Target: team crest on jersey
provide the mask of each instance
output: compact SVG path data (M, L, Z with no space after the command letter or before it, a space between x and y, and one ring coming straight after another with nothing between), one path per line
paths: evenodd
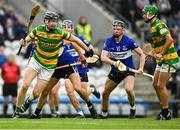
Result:
M122 46L122 50L125 51L127 50L126 46Z
M160 34L164 34L164 33L168 31L166 30L168 29L164 28L160 30Z
M116 50L119 51L120 51L120 46L116 47Z

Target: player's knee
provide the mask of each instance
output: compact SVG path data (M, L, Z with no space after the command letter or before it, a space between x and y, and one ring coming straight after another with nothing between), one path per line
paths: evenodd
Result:
M24 93L28 90L28 86L27 86L23 84L21 88L21 91L25 92Z
M45 89L44 89L41 95L45 97L46 96L49 94L49 91Z
M128 93L130 93L134 90L131 88L127 88L124 90Z
M163 88L164 90L164 86L160 83L157 84L157 88L160 92Z
M41 93L38 91L33 91L33 94L34 98L38 98L39 97Z
M54 95L52 96L56 95L57 92L55 91L51 91L51 95Z
M82 89L81 87L77 86L75 86L75 89L77 93L81 93Z
M157 83L153 83L154 90L155 89L157 89Z
M74 97L74 92L72 91L68 91L70 92L67 92L68 97Z

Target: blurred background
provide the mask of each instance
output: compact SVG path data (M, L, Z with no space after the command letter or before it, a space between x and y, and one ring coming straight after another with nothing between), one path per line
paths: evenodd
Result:
M0 0L0 72L3 72L3 65L8 63L10 60L17 64L20 69L20 73L11 73L15 77L20 76L20 80L15 80L20 88L23 74L27 65L31 49L31 45L23 49L23 50L20 56L15 56L19 48L19 40L24 37L28 21L32 7L36 4L40 4L42 11L37 16L32 24L32 28L38 26L39 24L43 24L43 16L46 11L49 10L57 12L62 20L67 19L73 20L76 28L74 32L78 33L78 28L77 26L82 24L80 19L85 17L85 24L91 27L88 31L90 32L90 36L84 37L95 47L97 55L100 55L103 45L105 39L111 35L111 24L114 19L118 19L124 21L126 24L126 32L130 37L134 38L141 47L145 44L151 42L149 30L150 27L143 22L141 11L145 4L155 4L159 9L159 18L165 22L168 26L174 39L176 48L180 55L180 0L107 0ZM146 117L155 116L159 111L158 99L153 88L151 79L146 77L137 75L136 78L135 89L137 106L137 116ZM111 104L109 110L110 115L120 117L129 115L129 107L126 93L121 83L111 95L110 100ZM179 72L173 75L167 87L170 94L170 106L174 117L180 117L180 108L180 74ZM99 62L92 66L89 73L89 84L94 84L101 93L108 75L110 68L108 65ZM59 92L60 98L60 102L59 106L61 115L67 116L75 114L75 111L68 99L64 86L64 81L61 79ZM8 77L3 78L3 73L1 73L0 80L0 113L1 117L7 116L8 118L13 112L13 105L16 100L11 97L8 98L9 103L7 113L4 113L4 105L5 101L2 92L4 83L9 81ZM155 62L153 60L145 62L145 72L153 74L155 66ZM91 99L94 103L98 113L101 111L101 99L99 100L92 96ZM79 98L80 102L82 103L82 107L85 114L89 114L86 104ZM47 115L51 112L47 103L42 112L43 114ZM35 101L29 111L24 114L28 114L32 112L36 105L37 101ZM34 81L27 93L30 94L33 88ZM138 63L138 58L134 54L134 59L135 63Z

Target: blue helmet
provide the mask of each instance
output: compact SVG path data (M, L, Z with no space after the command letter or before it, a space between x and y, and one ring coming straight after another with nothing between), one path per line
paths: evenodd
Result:
M73 24L72 20L64 20L62 23L62 27L66 25L71 25L73 29L74 27L74 22Z

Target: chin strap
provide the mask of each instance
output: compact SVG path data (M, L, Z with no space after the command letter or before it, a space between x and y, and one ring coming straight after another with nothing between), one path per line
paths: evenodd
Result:
M153 16L149 17L150 13L148 12L147 11L147 16L148 20L146 21L147 23L153 19L156 15L151 15Z

